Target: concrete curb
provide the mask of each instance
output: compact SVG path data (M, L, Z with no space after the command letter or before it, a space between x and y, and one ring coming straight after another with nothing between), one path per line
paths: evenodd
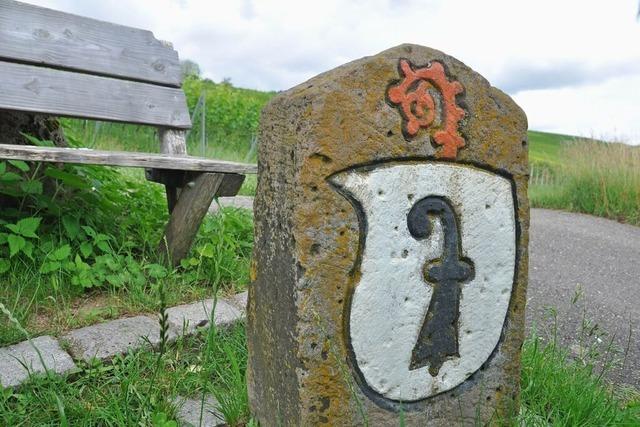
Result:
M235 196L233 197L219 197L218 201L222 207L232 207L253 210L253 205L254 197L248 196ZM209 209L209 214L215 214L220 209L218 204L214 199L214 201Z
M119 355L148 346L156 347L160 341L160 330L157 318L142 315L134 317L118 319L82 328L68 332L59 339L49 336L42 336L0 349L0 388L17 387L29 379L31 374L43 374L48 369L50 373L61 375L67 374L77 369L75 362L80 361L88 362L94 359L108 361ZM209 327L214 300L210 299L194 303L182 305L167 309L169 320L169 338L173 341L179 337L195 335L200 329ZM217 327L225 327L244 319L247 291L227 298L218 298L213 319ZM40 356L44 362L45 366L41 363Z
M45 373L45 367L42 363L44 360L44 363L51 373L63 375L76 369L76 365L69 354L63 350L58 341L54 338L50 336L41 336L31 340L31 342L25 341L8 347L0 348L0 386L3 388L18 386L28 378L30 374L41 374Z
M224 416L219 409L219 402L211 395L205 397L204 403L199 399L195 399L178 396L174 401L177 410L176 417L181 427L210 427L227 426ZM199 418L202 412L202 419Z

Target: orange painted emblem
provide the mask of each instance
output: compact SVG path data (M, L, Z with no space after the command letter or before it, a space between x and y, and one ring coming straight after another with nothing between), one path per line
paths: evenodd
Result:
M416 136L421 128L433 128L432 136L435 143L442 146L442 150L438 154L439 158L456 159L457 151L465 145L465 141L458 130L459 121L465 116L465 111L456 104L456 95L463 93L463 87L458 81L449 81L447 77L442 63L435 61L425 67L414 70L409 61L402 58L399 63L399 69L404 78L399 84L389 87L387 94L389 101L398 107L403 117L403 132L408 139Z

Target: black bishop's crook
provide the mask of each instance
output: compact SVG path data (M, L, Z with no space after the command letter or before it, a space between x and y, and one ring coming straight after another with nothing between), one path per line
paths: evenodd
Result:
M432 287L433 291L428 310L412 354L410 369L414 370L428 365L430 374L435 377L446 360L455 357L459 357L458 336L459 307L462 284L474 278L474 265L472 261L461 256L461 238L454 209L446 199L436 196L429 196L416 202L408 214L408 228L412 236L418 240L422 240L432 235L431 218L440 218L444 234L443 254L440 258L429 261L423 267L424 277Z

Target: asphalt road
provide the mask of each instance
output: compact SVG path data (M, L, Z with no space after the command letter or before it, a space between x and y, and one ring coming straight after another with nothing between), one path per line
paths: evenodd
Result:
M528 329L536 323L536 329L548 334L554 323L548 315L550 306L557 312L558 337L576 356L594 345L598 345L602 351L611 341L621 353L617 357L625 362L622 366L610 371L609 377L618 383L640 387L640 228L586 215L539 209L532 209L531 214L530 239L530 257L527 320ZM581 332L592 330L592 335Z

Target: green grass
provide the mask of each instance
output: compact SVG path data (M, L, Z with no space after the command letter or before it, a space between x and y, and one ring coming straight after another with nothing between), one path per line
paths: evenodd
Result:
M153 258L134 257L125 251L124 264L130 271L122 273L126 276L117 286L105 281L90 289L75 285L69 279L69 273L62 271L44 275L39 272L38 261L24 260L13 265L10 271L0 277L0 301L11 310L32 335L59 334L66 330L139 312L154 312L158 308L156 280L148 274L158 267ZM250 213L239 209L224 208L220 214L205 219L190 255L184 262L184 266L163 274L162 280L167 281L167 301L171 305L212 297L214 287L219 287L222 293L233 293L243 290L249 281L249 267L253 237L253 227ZM0 318L0 346L20 341L23 337ZM160 242L160 227L157 234L152 234L150 240ZM121 268L118 260L115 268Z
M535 149L533 143L531 151L535 154L535 158L548 158L556 155L556 163L546 161L532 162L532 177L529 195L532 206L566 210L585 213L640 225L640 148L618 143L608 143L590 140L576 140L568 142L555 142L557 149L553 148L552 141L549 137Z
M0 425L23 426L58 425L83 426L103 425L107 426L162 425L158 420L173 420L175 416L174 399L178 396L201 399L203 395L215 395L219 400L222 411L230 425L243 425L250 421L245 379L246 363L245 335L243 325L238 325L227 330L211 329L200 336L181 339L168 347L165 353L160 355L144 350L137 351L114 359L111 363L80 364L79 371L66 378L35 374L29 382L16 391L9 389L0 392Z
M576 137L565 135L534 131L528 131L529 151L529 161L533 164L539 164L554 165L558 164L563 145L568 142L573 141Z
M575 334L578 350L571 351L560 344L557 333L557 318L555 310L551 308L548 313L551 315L541 323L549 324L548 329L539 334L535 327L524 343L521 358L522 367L521 378L521 418L526 425L543 426L551 425L566 426L633 426L640 425L640 390L608 383L606 379L609 372L623 364L628 350L615 348L613 338L585 317L580 328ZM597 340L592 339L595 333L601 338ZM577 302L579 295L575 295L573 303Z
M170 345L161 357L144 349L115 359L112 364L85 364L66 380L58 377L35 376L18 391L6 390L0 394L0 424L17 426L38 425L70 425L159 425L152 420L173 420L176 414L172 401L177 395L198 398L211 394L217 398L228 423L233 426L251 423L245 377L247 356L244 326L240 324L226 331L211 329L203 335L179 340L176 344ZM527 339L523 348L521 385L522 389L520 414L512 425L541 426L629 426L640 425L640 394L630 391L614 393L594 368L595 359L574 360L555 341L547 342L535 334Z

